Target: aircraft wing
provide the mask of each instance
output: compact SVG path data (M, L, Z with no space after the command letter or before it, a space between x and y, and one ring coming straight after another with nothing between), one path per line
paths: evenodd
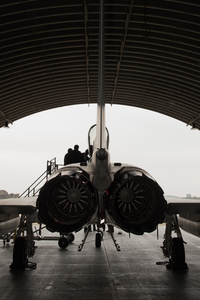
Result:
M200 200L196 199L185 198L171 197L165 197L165 200L166 198L168 204L167 207L166 213L170 215L177 214L186 214L184 213L191 214L200 214Z
M13 214L30 214L34 213L37 209L36 206L37 196L33 197L19 198L15 198L1 199L0 202L0 213ZM167 197L166 195L165 199L167 200L167 208L166 213L171 215L176 214L187 213L196 214L200 214L200 200L196 199L190 199L174 197Z
M31 214L35 212L37 210L36 206L37 196L33 197L19 198L15 198L1 199L0 202L0 213L7 214Z

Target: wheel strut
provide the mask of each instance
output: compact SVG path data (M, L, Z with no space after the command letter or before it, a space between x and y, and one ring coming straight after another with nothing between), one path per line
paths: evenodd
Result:
M162 249L164 256L169 258L169 262L166 265L167 269L180 270L188 270L188 267L185 261L185 254L184 243L176 215L172 216L174 217L170 221L166 222L166 226L163 244ZM174 230L177 235L177 237L172 238L172 233Z
M10 266L11 269L14 270L23 270L26 268L30 268L35 269L36 267L36 263L33 263L28 261L27 250L28 246L27 239L28 238L20 236L22 237L17 237L15 241L13 253L13 262Z

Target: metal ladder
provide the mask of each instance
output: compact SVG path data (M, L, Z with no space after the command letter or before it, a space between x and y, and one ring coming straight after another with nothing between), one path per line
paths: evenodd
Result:
M47 167L45 171L27 188L19 197L28 197L37 195L37 194L40 190L42 186L41 185L42 182L46 181L51 174L58 170L58 167L61 165L56 164L56 158L54 158L50 160L47 160Z

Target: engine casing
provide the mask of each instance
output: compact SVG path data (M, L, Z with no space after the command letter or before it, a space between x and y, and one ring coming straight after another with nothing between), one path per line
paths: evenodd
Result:
M112 217L117 225L126 231L135 234L142 234L145 232L151 232L155 230L157 225L163 221L165 216L164 213L165 212L167 203L163 195L163 191L156 181L146 175L142 172L136 172L134 167L132 171L129 167L129 169L125 169L116 174L115 178L108 190L108 194L107 209L109 213Z
M37 207L39 211L38 216L41 222L45 224L50 231L56 231L62 233L67 233L80 230L89 220L95 211L97 206L96 199L94 195L94 189L91 184L87 177L86 177L81 173L76 172L72 172L67 175L63 175L60 173L55 177L46 182L46 183L41 190L37 202Z

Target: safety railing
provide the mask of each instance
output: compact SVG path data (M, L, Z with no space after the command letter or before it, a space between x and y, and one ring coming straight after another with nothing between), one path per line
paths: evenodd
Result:
M39 192L42 186L41 187L41 183L42 183L47 180L49 176L53 173L58 170L58 166L61 166L57 164L56 163L56 158L51 159L53 160L48 160L47 162L47 166L46 171L41 174L25 191L21 194L20 195L19 197L27 197L36 196Z

